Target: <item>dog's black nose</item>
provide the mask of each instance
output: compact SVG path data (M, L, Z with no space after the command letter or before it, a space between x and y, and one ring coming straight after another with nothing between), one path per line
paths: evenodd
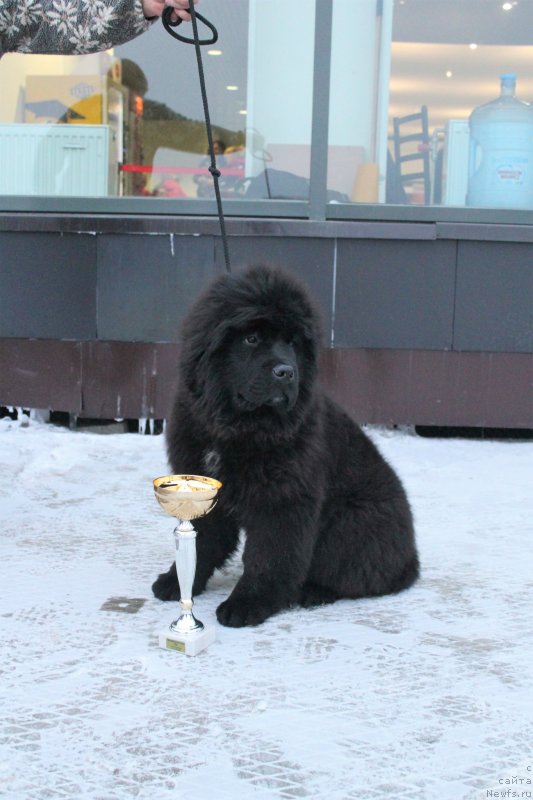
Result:
M272 372L275 378L281 381L290 382L294 380L294 369L292 366L285 364L279 364L272 368Z

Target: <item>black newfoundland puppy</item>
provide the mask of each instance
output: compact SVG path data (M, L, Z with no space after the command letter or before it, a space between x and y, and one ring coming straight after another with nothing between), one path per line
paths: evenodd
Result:
M245 528L244 572L230 595L217 609L218 622L233 627L258 624L282 609L329 603L341 598L357 598L399 592L415 582L419 568L410 509L400 480L359 427L326 395L317 382L317 361L320 338L318 315L304 289L288 274L265 267L254 267L241 274L217 278L193 306L185 319L178 391L168 428L168 456L174 473L203 474L219 479L223 484L216 507L208 516L197 520L197 567L193 595L201 593L215 569L221 567L238 545L240 528ZM180 599L175 564L152 584L155 596L163 600Z

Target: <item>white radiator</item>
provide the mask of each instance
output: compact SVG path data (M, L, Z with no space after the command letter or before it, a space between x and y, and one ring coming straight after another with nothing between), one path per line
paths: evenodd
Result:
M117 164L113 162L111 142L112 131L108 125L45 124L0 124L0 194L21 195L103 196L116 193L117 175Z

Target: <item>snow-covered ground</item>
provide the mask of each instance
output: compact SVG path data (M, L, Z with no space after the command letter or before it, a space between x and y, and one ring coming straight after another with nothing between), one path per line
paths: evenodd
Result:
M173 560L172 518L164 516L153 496L151 479L167 471L163 437L74 432L33 421L27 428L6 419L0 421L0 623L2 670L0 689L0 796L13 800L131 800L242 800L267 798L451 800L533 796L533 528L532 443L421 439L408 433L371 432L381 450L402 476L414 507L424 576L415 588L401 595L282 613L256 628L231 630L218 626L218 641L195 658L158 648L156 634L177 616L177 604L164 604L151 597L150 582ZM240 569L238 562L216 576L194 607L203 622L213 622L216 605L228 594Z

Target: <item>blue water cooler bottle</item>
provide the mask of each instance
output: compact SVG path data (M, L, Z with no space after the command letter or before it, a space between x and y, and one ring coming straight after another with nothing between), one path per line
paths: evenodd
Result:
M501 75L501 93L498 98L474 109L469 118L470 136L469 175L466 202L468 206L510 208L533 208L533 106L518 99L515 94L517 77L513 74Z

